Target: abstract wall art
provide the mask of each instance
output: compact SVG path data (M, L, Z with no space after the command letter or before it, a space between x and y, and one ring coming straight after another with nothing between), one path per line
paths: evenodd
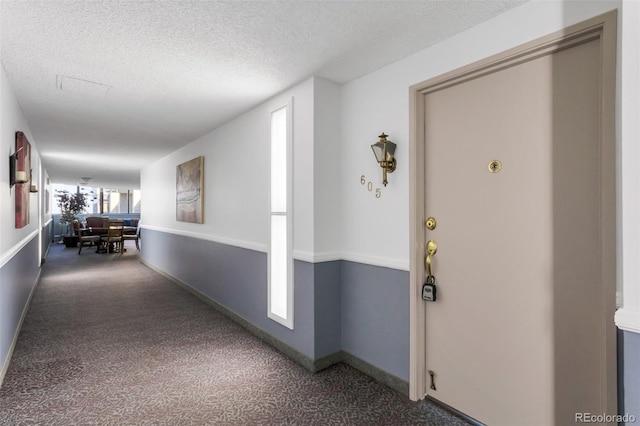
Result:
M203 199L204 157L200 156L177 166L176 171L176 220L186 222L197 223L201 224L204 223L203 216Z
M15 186L16 191L15 196L15 228L22 228L28 225L30 215L29 200L31 180L31 148L27 138L23 132L17 131L15 145L15 165L16 175L23 179L29 179L24 183L16 183Z

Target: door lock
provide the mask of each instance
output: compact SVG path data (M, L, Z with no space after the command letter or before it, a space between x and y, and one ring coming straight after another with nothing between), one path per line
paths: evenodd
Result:
M436 219L433 217L428 217L426 220L425 224L426 228L430 230L434 230L436 228L437 224Z

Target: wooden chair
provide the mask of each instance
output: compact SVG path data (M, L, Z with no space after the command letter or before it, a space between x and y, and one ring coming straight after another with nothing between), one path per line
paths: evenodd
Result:
M74 220L72 223L72 235L74 235L79 236L82 229L84 229L84 225L78 220Z
M83 228L79 230L78 234L79 238L79 249L78 254L80 255L83 247L88 243L88 246L99 245L101 239L100 235L95 235L89 234L89 229Z
M114 247L113 252L120 252L121 255L124 251L123 236L124 222L120 220L109 220L109 222L107 230L107 234L100 237L100 242L108 252L111 245Z
M123 242L128 240L132 240L135 241L135 244L138 251L140 250L139 244L140 234L140 223L138 220L135 234L123 234Z
M94 227L98 228L107 226L104 222L104 218L99 216L94 216L90 217L86 217L86 226L89 227Z

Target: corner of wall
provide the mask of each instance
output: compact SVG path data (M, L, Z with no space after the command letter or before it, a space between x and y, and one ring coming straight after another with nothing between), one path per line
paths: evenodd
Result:
M342 351L342 336L341 332L342 316L341 290L342 282L340 261L313 263L314 272L313 276L314 284L314 350L315 358L319 359L338 352Z
M336 253L341 251L342 220L341 191L342 187L341 120L340 86L322 78L314 79L313 144L314 166L313 187L314 213L314 254Z

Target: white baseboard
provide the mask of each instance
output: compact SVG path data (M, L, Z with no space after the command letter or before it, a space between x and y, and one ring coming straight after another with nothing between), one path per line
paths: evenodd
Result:
M246 249L266 253L268 249L267 245L260 243L235 239L224 237L187 231L173 229L141 224L140 228L166 233L215 242L223 244Z
M629 309L621 308L616 311L615 316L615 323L618 328L622 330L636 333L640 333L640 311L633 310Z
M383 267L405 271L409 271L409 260L388 258L373 256L362 254L342 252L328 252L316 253L300 250L294 250L292 255L294 259L312 263L316 263L343 260L375 266ZM267 244L239 240L211 235L179 230L147 225L141 225L142 228L165 233L206 240L228 245L265 253L269 252Z
M294 250L293 255L294 259L312 263L318 263L342 260L369 265L405 271L409 271L409 262L405 260L379 257L363 254L340 252L336 252L314 253L296 250Z
M0 256L0 269L7 263L28 244L31 240L39 235L40 230L35 230L29 234L22 240L18 243L12 247L6 252Z

